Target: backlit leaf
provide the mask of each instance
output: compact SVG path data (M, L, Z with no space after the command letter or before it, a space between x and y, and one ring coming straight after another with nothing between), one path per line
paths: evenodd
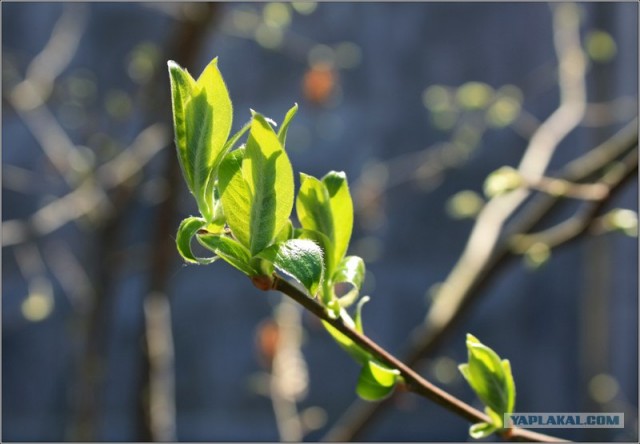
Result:
M223 148L229 135L232 121L232 107L226 86L218 69L216 57L205 69L196 82L188 73L173 62L169 62L169 68L171 81L174 128L181 167L190 190L196 199L200 212L209 223L213 219L214 203L213 199L214 175L215 171L224 154Z
M236 239L243 245L249 249L250 242L251 195L242 174L242 165L245 152L245 148L240 148L227 154L221 163L218 170L218 188L225 216L228 224Z
M321 282L324 268L322 251L318 245L309 240L293 239L270 246L256 256L271 262L281 272L286 274L294 278L304 285L309 292L311 296L315 295Z
M249 276L254 276L258 272L251 266L251 257L247 249L235 240L225 235L198 235L197 238L200 244L209 249L233 266L244 273Z
M496 353L473 336L468 333L467 337L468 363L459 366L460 371L482 402L489 408L495 412L498 418L505 413L510 413L514 406L515 400L515 388L508 363L504 364ZM502 427L501 421L495 426ZM510 374L507 377L506 370Z
M186 117L186 104L191 98L192 94L196 87L195 81L187 71L183 69L173 61L169 61L168 66L170 77L172 104L175 141L179 162L181 166L184 177L191 192L193 192L193 182L191 166L188 160L188 144L187 135L188 129Z
M345 255L351 238L353 223L353 205L345 172L331 171L323 177L322 181L327 188L330 200L331 214L333 219L334 235L333 239L335 249L334 254L335 263L338 263Z
M488 423L482 422L474 424L470 427L469 432L470 436L475 439L480 439L485 438L489 436L496 431L496 427Z
M293 204L294 189L292 168L288 157L275 133L264 117L256 113L253 117L251 128L242 165L242 174L247 186L251 200L250 228L249 245L251 253L255 255L271 244L274 238L288 221Z
M377 401L385 398L390 395L394 388L400 371L394 369L390 369L380 364L373 360L369 360L363 367L359 376L356 392L363 399L369 401Z
M194 255L191 248L191 243L192 239L200 229L202 229L208 224L204 219L196 217L190 217L183 220L180 225L176 237L176 243L178 251L186 262L197 264L207 264L211 263L217 259L215 256L211 258L199 258Z
M278 132L278 138L283 147L286 147L286 139L289 127L293 117L297 114L298 106L296 102L294 105L286 114L280 128Z

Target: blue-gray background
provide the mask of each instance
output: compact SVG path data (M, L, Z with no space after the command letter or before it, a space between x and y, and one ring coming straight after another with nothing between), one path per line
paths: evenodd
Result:
M460 4L320 3L313 11L277 8L268 15L263 4L219 4L190 71L196 74L216 55L234 103L234 128L247 119L250 107L279 120L294 101L301 105L288 142L293 169L318 176L331 169L344 170L353 184L364 182L366 167L449 140L451 131L437 127L422 100L423 91L433 83L457 87L471 81L483 82L496 89L508 84L522 88L525 110L542 121L558 102L550 6L546 4ZM163 196L161 176L167 161L175 161L171 143L147 165L116 214L117 232L106 245L97 220L84 218L31 242L43 257L45 277L53 284L53 304L46 318L35 322L24 317L24 300L31 291L13 245L2 249L2 440L70 440L75 424L73 386L87 369L80 365L84 342L82 322L92 310L78 308L52 268L56 246L65 245L83 267L94 289L86 295L89 307L97 293L108 300L100 333L106 355L97 365L98 440L139 440L142 302L147 291L150 243L159 218L171 218L173 224L196 208L180 181L178 215L157 214ZM465 360L464 333L471 331L511 361L518 389L517 410L546 412L625 411L626 429L596 432L560 430L560 436L576 439L637 439L638 372L637 333L637 240L619 235L608 235L560 249L540 268L532 272L516 259L483 294L482 300L434 356L428 356L425 374L458 396L478 404L460 377L443 377L433 370L438 357ZM175 253L167 285L171 303L176 360L177 439L190 441L279 440L270 400L252 389L255 375L265 370L255 348L256 326L269 317L278 297L257 292L248 280L222 262L206 267L184 267ZM480 192L485 175L502 165L516 165L527 143L522 133L512 127L488 130L466 161L429 181L407 180L383 193L374 213L358 212L352 243L353 251L366 257L369 274L366 288L373 298L364 311L367 334L391 351L402 354L410 331L424 319L428 306L427 289L445 278L461 252L473 222L452 220L445 209L448 198L465 188ZM88 19L77 51L58 79L47 104L75 144L87 146L99 163L126 147L146 124L158 120L169 125L170 113L153 109L153 99L165 104L169 86L161 51L171 43L180 21L191 20L201 12L172 4L96 4L89 4L79 13ZM36 139L6 97L49 38L54 25L69 4L2 4L3 93L2 150L3 176L2 221L24 218L69 190L47 161ZM589 100L601 102L623 97L637 98L637 3L579 4L583 38L593 28L609 32L617 44L617 56L606 63L592 63L588 78ZM306 317L303 350L309 370L309 391L299 407L318 406L326 412L325 426L306 435L307 440L319 440L353 400L358 368L313 320ZM374 441L468 440L467 423L425 400L407 395L399 398L362 437ZM551 166L559 166L605 139L630 118L601 128L581 127L562 144ZM317 79L330 82L333 91L314 100L303 86L322 54L346 41L346 62L329 75L320 69ZM160 83L149 89L131 67L132 52L143 43L152 54L142 68L159 75ZM613 394L604 405L592 400L589 382L599 373L615 379ZM89 79L93 85L80 101L67 88L74 78ZM637 211L636 181L614 203ZM597 314L584 300L594 283L601 288ZM7 170L27 174L26 191L8 182ZM104 265L112 269L105 284ZM113 257L101 257L106 247Z

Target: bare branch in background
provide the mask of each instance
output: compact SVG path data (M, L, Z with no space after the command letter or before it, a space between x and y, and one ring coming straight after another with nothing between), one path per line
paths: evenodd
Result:
M84 171L90 170L90 165L81 152L70 139L46 105L56 79L71 62L76 53L88 19L88 7L75 4L65 6L64 12L56 23L49 40L42 51L33 59L28 68L25 79L14 87L6 96L11 104L34 136L52 164L69 185L74 184L70 173L74 168Z
M151 237L151 246L147 260L149 264L148 285L145 300L144 320L140 334L142 340L147 346L142 358L142 375L139 390L138 427L138 441L177 441L175 397L175 377L174 366L175 358L172 345L158 346L157 341L172 341L172 329L167 286L171 268L176 256L173 238L175 231L180 178L180 167L173 157L173 150L165 150L166 164L163 174L167 187L165 199L156 206L157 218ZM186 66L192 66L220 10L220 5L213 3L181 5L183 13L189 9L196 14L187 15L178 23L173 37L169 42L164 55L165 59L179 59ZM165 87L166 93L163 98L161 107L150 110L151 116L156 119L155 113L159 110L170 109L169 90ZM165 78L162 72L149 86L158 88L159 80Z
M149 161L168 144L169 137L166 125L155 123L143 130L128 148L124 150L113 159L102 165L87 179L66 195L47 204L25 220L9 220L2 223L3 239L3 247L15 245L37 237L46 235L60 228L68 223L86 215L98 209L108 213L112 211L106 191L119 187L140 172Z
M169 301L166 295L148 294L144 301L144 307L146 326L146 341L150 369L153 369L153 377L149 378L149 411L150 428L153 432L154 441L166 442L175 441L176 437L175 408L175 378L173 337L167 325L171 326L171 314Z
M303 440L304 434L304 429L300 414L296 403L306 395L308 383L308 374L305 360L301 352L302 338L301 315L299 308L287 298L282 298L275 310L274 319L278 332L270 379L270 395L281 442L299 442Z
M89 276L85 268L75 256L67 244L58 240L54 240L44 245L44 258L49 268L62 287L73 307L78 313L85 313L88 309L95 298L96 292Z

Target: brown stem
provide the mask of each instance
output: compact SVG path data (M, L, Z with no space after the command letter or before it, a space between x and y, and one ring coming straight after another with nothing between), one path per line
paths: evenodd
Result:
M293 299L307 310L317 317L328 323L385 364L400 371L408 389L426 398L458 415L472 423L490 421L487 415L429 382L411 368L367 337L345 324L341 320L330 317L325 307L288 282L276 276L273 281L272 288L279 291ZM520 440L546 442L558 442L563 440L550 436L531 432L523 429L513 428L500 433L501 435L511 440Z

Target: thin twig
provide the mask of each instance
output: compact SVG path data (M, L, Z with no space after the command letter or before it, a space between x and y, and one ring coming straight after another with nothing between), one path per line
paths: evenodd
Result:
M567 243L587 231L598 216L600 208L610 199L611 193L621 188L621 184L635 176L638 170L638 148L632 151L619 163L613 165L599 184L605 189L602 196L585 206L581 211L560 223L542 231L535 233L512 236L511 241L512 249L517 253L522 253L536 243L542 243L551 248Z
M69 173L73 170L71 162L84 171L88 171L90 166L81 153L58 122L53 114L45 104L51 93L54 81L69 64L75 55L84 32L88 14L86 7L78 5L67 6L55 25L50 37L41 52L34 57L28 68L24 80L16 85L6 96L8 100L35 138L51 163L69 185L73 185L73 179Z
M109 213L110 201L105 192L121 185L141 171L148 162L167 145L169 137L165 124L155 123L140 132L129 148L120 153L113 159L100 166L95 172L67 194L49 203L38 210L25 220L20 219L10 220L2 222L2 246L5 247L25 242L33 238L49 234L70 222L78 219L97 209L104 208Z
M308 296L292 284L274 275L273 279L272 288L288 296L304 307L308 311L320 319L328 323L386 365L399 371L408 389L432 401L472 423L483 422L490 422L488 416L426 380L412 369L369 338L347 325L339 319L332 318L321 304ZM555 437L539 434L517 428L512 428L501 433L505 438L516 440L524 439L530 441L556 442L565 441Z

